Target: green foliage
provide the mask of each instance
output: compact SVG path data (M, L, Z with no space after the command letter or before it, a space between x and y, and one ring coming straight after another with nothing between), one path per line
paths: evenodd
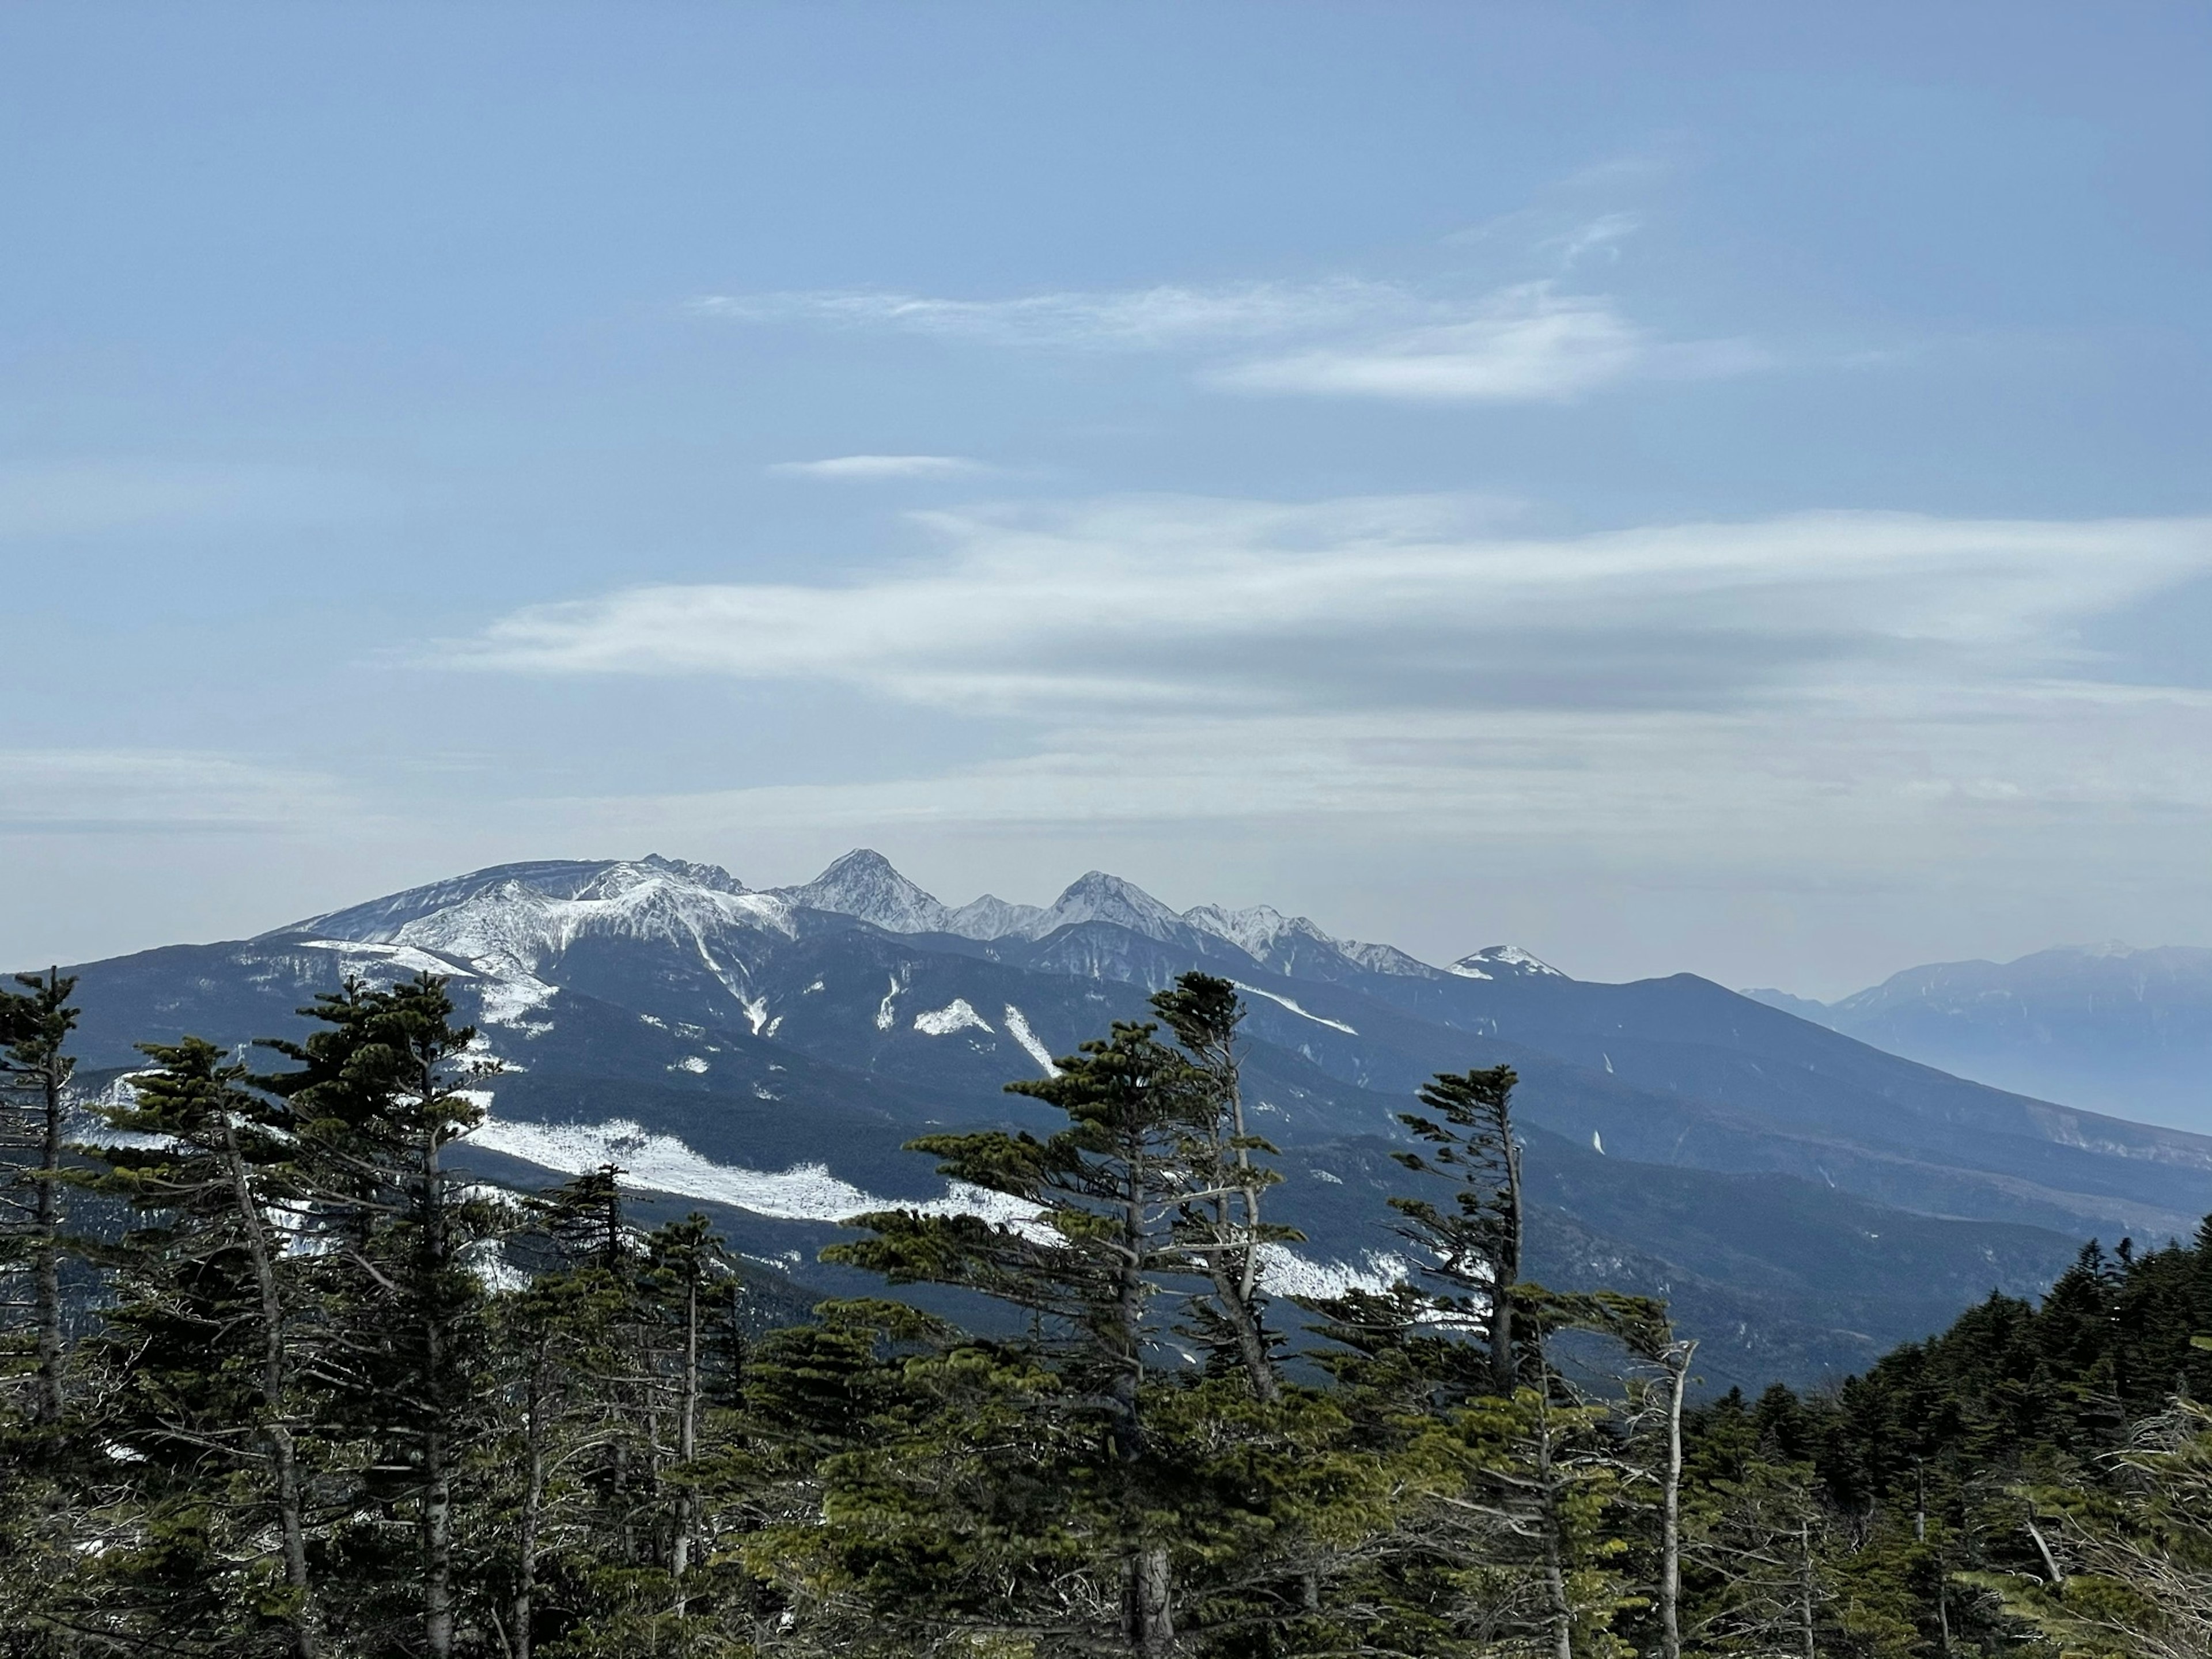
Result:
M983 1340L895 1299L835 1301L797 1327L756 1331L743 1267L698 1216L641 1231L613 1165L522 1200L454 1177L447 1154L477 1121L471 1040L435 979L347 987L310 1009L317 1029L264 1076L197 1039L157 1048L106 1112L109 1145L40 1163L47 1082L68 1078L68 982L48 975L0 1005L21 1127L11 1270L22 1280L73 1253L100 1275L81 1335L50 1357L23 1341L0 1431L0 1632L30 1659L112 1651L301 1659L749 1659L913 1656L1034 1659L1116 1651L1191 1659L1623 1659L1644 1653L1825 1659L2199 1659L2212 1645L2212 1224L2187 1248L2088 1249L2039 1305L1998 1297L1830 1391L1712 1400L1676 1420L1692 1349L1650 1298L1548 1290L1523 1279L1510 1070L1442 1074L1423 1090L1405 1165L1428 1186L1393 1201L1418 1279L1304 1309L1310 1341L1287 1355L1263 1267L1291 1233L1264 1218L1273 1151L1243 1121L1235 988L1192 974L1152 999L1160 1024L1120 1025L1021 1090L1063 1114L1057 1133L933 1135L915 1149L1003 1201L990 1218L893 1211L865 1218L833 1259L994 1297L1024 1315L1019 1339ZM121 1218L94 1240L61 1229L63 1194Z

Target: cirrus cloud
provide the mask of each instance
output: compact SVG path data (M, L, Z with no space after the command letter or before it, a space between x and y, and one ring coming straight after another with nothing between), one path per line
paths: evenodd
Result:
M956 300L866 289L710 296L693 302L697 313L756 325L783 323L885 330L1008 346L1089 351L1178 352L1200 356L1200 382L1231 392L1374 398L1425 402L1521 403L1565 400L1627 377L1735 374L1766 366L1768 356L1742 340L1669 341L1638 326L1611 295L1563 293L1553 281L1520 283L1472 296L1425 294L1396 283L1339 278L1312 283L1255 283L1211 287L1164 286L1122 291L1049 293L990 300ZM1586 228L1588 246L1608 245L1626 229Z

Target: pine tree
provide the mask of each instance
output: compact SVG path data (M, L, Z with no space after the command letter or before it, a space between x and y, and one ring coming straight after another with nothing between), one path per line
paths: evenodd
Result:
M882 1272L894 1285L931 1281L980 1291L1030 1312L1039 1321L1070 1395L1103 1418L1110 1531L1120 1561L1122 1638L1132 1652L1164 1655L1176 1641L1170 1555L1142 1499L1147 1449L1144 1410L1148 1342L1145 1316L1164 1276L1188 1266L1170 1224L1190 1186L1183 1177L1182 1150L1214 1107L1182 1057L1153 1040L1154 1026L1116 1023L1109 1038L1086 1042L1050 1077L1007 1085L1062 1109L1070 1125L1045 1140L1000 1132L920 1138L911 1147L938 1157L942 1174L1036 1207L1037 1220L1012 1223L894 1210L854 1218L873 1237L826 1250L824 1258Z
M1196 1108L1177 1152L1186 1185L1174 1218L1173 1237L1211 1292L1191 1300L1191 1333L1205 1351L1237 1364L1259 1401L1274 1405L1282 1396L1273 1352L1280 1340L1267 1328L1261 1281L1267 1245L1301 1240L1296 1230L1267 1224L1262 1218L1263 1194L1281 1177L1259 1159L1276 1150L1247 1127L1237 1049L1237 1030L1245 1012L1231 982L1191 971L1150 999L1152 1006L1172 1030L1188 1063Z
M1426 1198L1395 1197L1389 1203L1404 1218L1401 1234L1428 1257L1419 1268L1423 1275L1446 1286L1441 1304L1471 1319L1479 1305L1487 1336L1492 1391L1501 1397L1511 1397L1520 1379L1515 1336L1515 1296L1522 1274L1524 1231L1519 1144L1513 1132L1510 1102L1518 1078L1510 1067L1500 1066L1459 1074L1440 1073L1419 1090L1419 1101L1434 1115L1401 1114L1399 1120L1431 1150L1393 1154L1409 1170L1457 1179L1451 1208L1441 1209Z

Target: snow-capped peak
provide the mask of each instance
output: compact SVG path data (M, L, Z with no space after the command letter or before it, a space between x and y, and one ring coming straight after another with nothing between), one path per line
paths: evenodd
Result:
M1157 940L1170 939L1180 931L1183 919L1157 899L1122 878L1094 870L1078 878L1055 900L1038 929L1039 935L1078 922L1098 921L1119 926Z
M1459 976L1479 979L1548 976L1565 978L1569 976L1517 945L1504 945L1485 947L1449 964L1449 971Z
M899 872L881 854L862 848L839 857L810 884L777 890L778 896L795 905L854 917L893 933L951 932L948 926L952 913L944 904Z
M659 940L697 951L712 962L705 940L726 929L792 933L788 907L775 895L750 892L719 867L653 857L634 862L560 862L501 866L328 915L282 931L357 943L404 945L472 963L481 971L498 976L528 976L581 936L606 935Z

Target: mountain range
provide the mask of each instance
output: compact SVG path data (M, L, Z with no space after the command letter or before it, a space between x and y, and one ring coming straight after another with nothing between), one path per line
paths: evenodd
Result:
M1828 1005L1772 989L1747 990L1744 994L1900 1055L1996 1086L2100 1111L2212 1132L2212 949L2171 946L2139 950L2118 943L2046 950L2003 963L1979 961L1929 964L1905 970L1873 987Z
M1493 945L1440 966L1266 908L1174 910L1124 880L1093 871L1043 908L984 898L948 908L872 852L854 852L804 885L754 890L719 867L668 859L509 864L382 897L238 941L172 946L78 967L83 1085L111 1087L134 1063L134 1043L196 1033L228 1044L301 1031L300 1006L348 975L444 974L496 1074L483 1080L489 1116L468 1152L486 1176L531 1185L614 1161L649 1209L703 1207L792 1300L872 1285L813 1260L843 1218L885 1200L987 1209L994 1200L954 1188L902 1144L921 1132L993 1124L1048 1128L1053 1115L1001 1085L1043 1071L1193 966L1237 981L1249 1007L1244 1074L1260 1129L1281 1150L1275 1215L1306 1235L1270 1264L1277 1290L1315 1293L1399 1272L1387 1198L1415 1180L1393 1160L1413 1091L1434 1071L1510 1063L1527 1148L1533 1276L1565 1287L1604 1285L1668 1296L1711 1383L1819 1381L1859 1367L1897 1341L1930 1333L1994 1288L2022 1294L2045 1286L2089 1237L2188 1236L2212 1205L2212 1139L2049 1103L1952 1076L1687 974L1617 985L1573 980L1517 947Z

